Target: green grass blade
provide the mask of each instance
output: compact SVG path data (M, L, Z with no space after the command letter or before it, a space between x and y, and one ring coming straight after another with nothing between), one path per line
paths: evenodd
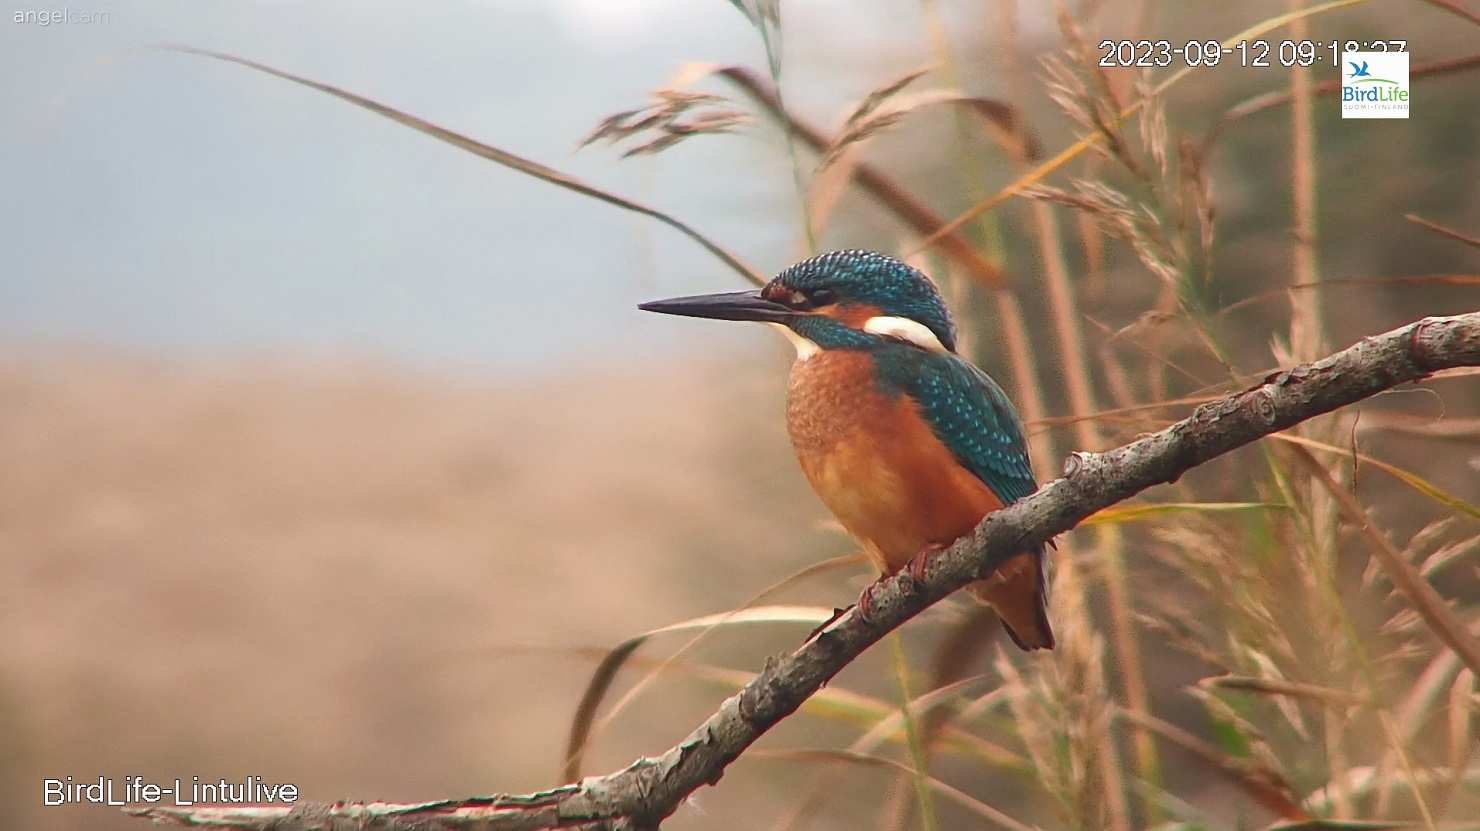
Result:
M922 734L920 720L914 711L910 679L910 669L902 639L897 631L890 634L889 639L900 700L899 713L905 727L907 743L912 764L910 777L915 788L920 814L921 826L924 831L939 831L940 826L930 785L929 757Z
M886 742L903 743L906 739L902 714L898 707L886 701L839 687L825 687L801 705L800 713L863 728L866 732L849 747L854 750L870 750ZM1032 776L1032 767L1021 755L957 727L947 726L941 732L937 749L957 757L974 759L1000 770L1023 777ZM738 692L754 679L755 673L698 663L633 656L627 664L656 672L686 676L708 683L727 695ZM492 652L507 654L554 654L589 660L602 660L611 652L587 647L549 646L496 647ZM910 712L918 718L947 704L965 688L981 681L980 676L922 696L913 701Z
M761 623L798 623L821 625L833 617L833 610L818 607L764 606L699 617L661 627L628 639L613 649L604 657L590 680L577 708L566 748L564 773L565 781L572 782L580 779L580 767L597 711L620 670L640 647L655 637L671 633L696 630L705 631L721 626Z
M1349 458L1354 456L1361 464L1371 466L1391 475L1410 487L1438 503L1476 519L1480 519L1480 508L1453 495L1409 471L1362 453L1353 453L1350 449L1291 434L1273 434L1270 438Z
M1121 524L1148 520L1178 514L1209 514L1272 510L1287 510L1288 506L1276 503L1163 503L1113 506L1093 514L1081 523L1081 527L1105 524Z

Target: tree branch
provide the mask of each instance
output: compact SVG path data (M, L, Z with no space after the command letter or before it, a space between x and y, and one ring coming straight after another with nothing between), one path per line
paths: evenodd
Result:
M791 654L767 660L760 674L677 746L654 758L641 758L623 770L545 792L414 804L363 803L307 804L292 807L260 806L127 809L132 814L174 824L279 831L366 829L390 831L519 831L548 828L654 829L700 786L717 783L730 763L876 641L935 602L993 570L1012 553L1034 547L1071 528L1091 514L1157 484L1171 482L1190 469L1269 434L1447 368L1480 365L1480 311L1462 315L1426 319L1362 341L1323 360L1271 375L1258 385L1197 408L1188 418L1152 435L1104 453L1076 453L1067 461L1065 477L1049 483L1030 497L988 516L973 533L931 559L921 584L902 573L883 581L874 592L868 621L851 609Z

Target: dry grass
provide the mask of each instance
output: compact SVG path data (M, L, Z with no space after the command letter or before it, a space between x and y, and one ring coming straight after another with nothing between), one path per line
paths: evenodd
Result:
M1475 819L1476 800L1464 790L1473 742L1463 732L1474 721L1473 680L1460 674L1445 626L1478 626L1471 588L1459 588L1459 620L1443 623L1443 603L1408 582L1402 599L1393 597L1371 551L1391 568L1400 566L1372 535L1370 508L1346 494L1359 472L1338 460L1312 471L1313 455L1297 450L1242 454L1171 488L1178 511L1126 511L1097 526L1095 540L1063 546L1054 587L1062 647L1052 658L1002 657L995 666L1012 719L976 725L993 741L1022 745L1042 802L986 786L976 793L1021 822L1084 828L1140 828L1169 821L1189 827L1234 828L1282 820L1404 819L1429 827ZM1326 350L1342 315L1365 304L1336 302L1322 289L1325 266L1317 236L1321 155L1311 73L1290 74L1289 180L1265 182L1295 205L1284 217L1259 217L1270 252L1282 251L1292 311L1250 332L1223 318L1232 269L1221 268L1212 147L1177 119L1165 77L1100 68L1081 21L1063 13L1064 49L1044 60L1048 94L1075 125L1088 156L1078 172L1071 154L1036 167L1009 150L1002 166L1033 185L1015 192L1035 201L1027 229L1043 269L1037 287L1016 292L1048 308L1055 372L1021 356L1029 336L1017 297L1002 305L1021 401L1066 400L1074 433L1069 446L1098 448L1163 422L1151 416L1159 402L1193 397ZM902 89L927 82L914 72L882 85L859 103L831 142L817 141L819 177L835 164L863 164L851 146L905 126L918 109ZM1393 528L1420 564L1433 549L1470 552L1474 528L1454 528L1474 511L1462 498L1426 502L1417 527ZM932 828L936 818L928 797L912 812L898 787L883 803L885 822ZM1441 751L1416 745L1415 711L1428 704L1450 740ZM1330 445L1349 443L1357 418L1330 418L1306 437ZM1327 31L1297 3L1243 25L1268 30L1277 12L1289 12L1297 33ZM921 5L946 77L967 77L941 45L936 3ZM1160 764L1160 753L1193 753L1204 764L1202 776ZM1078 251L1063 235L1054 203L1083 218ZM1406 679L1452 669L1416 700L1402 693ZM1229 807L1208 808L1209 780L1225 785ZM1097 420L1106 398L1137 418ZM1197 711L1190 733L1158 714ZM1436 471L1405 474L1425 492L1424 476L1460 473L1439 461ZM1368 488L1369 497L1411 502L1413 494ZM962 227L960 218L928 234L930 241ZM902 760L924 775L919 755L900 750ZM1358 586L1350 578L1359 563L1369 576ZM1224 512L1224 501L1261 510ZM1103 287L1113 282L1119 295L1107 303ZM978 199L980 204L1002 204L1000 194ZM1179 665L1167 648L1193 659ZM1358 528L1371 545L1354 545ZM1120 527L1139 515L1146 525ZM1140 641L1154 651L1143 662Z
M33 778L60 766L271 765L315 798L444 795L549 785L586 664L466 654L490 643L615 644L641 631L736 605L802 563L848 552L792 471L776 417L780 362L742 390L690 371L512 392L352 373L15 362L2 370L0 564L19 578L0 586L0 627L26 633L0 653L0 729L23 737L1 761ZM1057 555L1053 612L1062 647L1050 656L960 649L981 623L944 608L907 632L903 663L870 655L673 822L684 827L998 827L1239 829L1318 820L1335 829L1370 820L1437 829L1480 827L1479 694L1458 629L1480 632L1474 375L1434 380L1423 395L1392 395L1206 466L1065 541ZM1452 134L1478 134L1472 60L1429 56L1410 123L1361 127L1386 141L1352 141L1353 125L1329 117L1328 83L1275 69L1151 73L1097 67L1098 39L1149 36L1148 24L1331 38L1396 23L1392 4L1342 10L1277 0L1193 14L1169 3L1088 3L1066 11L1040 72L1019 48L952 51L938 2L920 6L940 72L885 75L830 134L785 109L777 4L732 2L761 33L767 71L717 71L787 133L807 241L942 254L957 311L991 369L1009 363L1042 473L1069 449L1098 449L1163 424L1206 396L1342 342L1425 314L1471 307L1477 192L1445 186L1480 171ZM588 771L667 746L765 654L795 640L737 628L657 673L593 746ZM619 113L595 131L651 151L740 122L709 93L668 89L654 108ZM341 91L324 89L494 161L688 230L681 222ZM1461 7L1429 2L1410 42L1480 43ZM990 111L989 144L966 121L928 134L936 101ZM847 596L832 578L787 589L814 606ZM853 189L869 196L897 225L870 229ZM644 388L643 404L614 410L615 386ZM9 808L20 819L56 828L68 819ZM595 435L585 414L596 406L612 419ZM972 289L1002 291L986 315ZM931 204L972 205L951 221ZM1395 167L1390 144L1419 147ZM742 275L738 259L699 239ZM1066 150L1039 164L1037 145Z

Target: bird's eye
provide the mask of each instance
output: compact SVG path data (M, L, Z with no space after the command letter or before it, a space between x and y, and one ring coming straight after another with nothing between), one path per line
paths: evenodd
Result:
M813 307L828 305L834 302L836 298L835 294L832 290L825 288L818 288L808 293L807 298Z

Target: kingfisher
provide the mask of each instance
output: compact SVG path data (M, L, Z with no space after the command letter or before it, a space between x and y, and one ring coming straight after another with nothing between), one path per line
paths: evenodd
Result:
M645 311L710 319L763 322L779 328L798 352L789 379L786 407L788 433L803 474L822 501L885 576L907 568L915 578L923 577L926 558L973 531L985 515L1036 491L1020 418L1004 392L990 377L956 353L956 329L939 291L924 273L886 254L846 249L816 256L787 267L760 289L674 298L639 304ZM1054 639L1046 611L1045 551L1041 546L1009 558L991 576L968 586L969 593L993 607L1014 643L1023 650L1053 649ZM858 603L866 614L870 587Z

